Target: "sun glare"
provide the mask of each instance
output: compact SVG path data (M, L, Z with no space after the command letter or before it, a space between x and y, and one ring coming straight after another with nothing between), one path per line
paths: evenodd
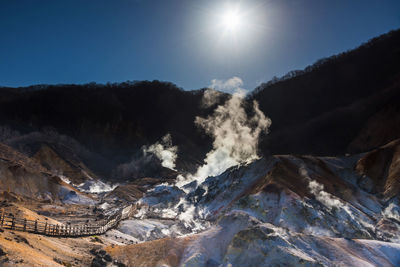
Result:
M209 19L205 20L208 31L207 32L208 36L213 37L209 39L215 42L215 46L220 53L222 48L225 52L220 55L225 55L235 53L235 55L239 55L242 50L245 54L253 45L256 45L256 39L263 35L265 31L259 31L264 29L264 20L261 20L260 10L256 6L246 5L242 2L227 2L224 4L213 6L208 9L206 15Z
M235 10L228 10L222 17L222 23L226 29L231 30L229 31L234 31L238 29L242 23L242 19L239 13Z

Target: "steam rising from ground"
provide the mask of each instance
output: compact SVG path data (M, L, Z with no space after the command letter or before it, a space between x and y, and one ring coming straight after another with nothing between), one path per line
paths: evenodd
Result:
M335 198L330 194L325 191L324 190L324 186L314 180L310 181L308 186L310 190L310 191L316 198L316 199L330 209L334 207L341 207L342 205L341 201Z
M241 78L235 76L226 80L214 79L211 82L208 89L205 90L203 95L202 102L202 107L210 107L218 102L220 98L223 94L223 92L230 94L240 94L244 95L247 91L242 88L243 82Z
M223 104L216 107L212 115L206 118L196 117L195 124L203 130L214 139L212 151L207 152L204 165L200 166L194 174L189 174L185 177L181 175L178 177L176 185L187 193L185 185L195 180L200 185L208 176L216 176L220 174L230 167L242 164L248 164L259 158L257 151L260 134L267 131L272 121L264 115L260 110L256 100L246 107L249 103L244 101L244 90L239 87L243 84L239 78L235 77L229 81L223 82L216 80L212 80L213 84L219 85L218 90L225 86L232 86L236 87L236 92ZM185 196L181 196L178 204L173 207L167 207L162 210L162 216L174 214L188 227L195 231L204 229L204 222L199 222L205 213L200 211L191 203L186 200ZM216 103L215 98L219 98L221 93L212 89L209 89L204 92L203 101L203 106L208 107ZM176 191L169 188L171 192Z
M240 87L243 83L240 78L234 77L228 81L212 80L215 89L227 91L235 88L236 92L224 103L216 107L213 113L206 118L196 117L195 124L203 130L214 139L212 151L207 152L204 165L200 166L194 174L189 174L185 177L180 175L177 180L176 186L180 187L160 185L152 191L148 191L145 196L141 200L141 202L150 204L155 198L151 195L160 190L165 190L172 199L180 199L171 206L164 206L164 202L156 204L164 207L156 210L161 216L167 218L171 216L178 218L185 226L195 232L205 228L207 224L203 220L204 212L191 203L186 199L186 195L188 188L183 185L196 181L199 186L208 176L216 176L220 174L230 167L242 164L248 164L259 158L257 151L260 134L267 131L272 121L264 115L260 110L257 101L251 103L244 101L245 91ZM163 143L156 143L145 150L145 152L152 152L163 161L163 165L174 169L177 149L172 146L169 135L162 139ZM203 106L209 107L218 102L221 93L213 89L209 89L204 92L202 102Z
M170 169L175 170L175 162L177 158L177 150L178 150L177 146L173 146L171 136L172 135L168 134L163 137L162 138L160 142L156 142L156 143L147 148L145 147L143 150L144 153L153 153L159 160L160 158L161 164L162 166Z
M333 207L339 208L343 206L343 203L338 199L333 196L324 190L324 186L316 181L311 179L308 174L307 170L305 166L302 166L299 171L300 171L301 176L305 178L308 183L308 187L311 193L315 196L316 200L317 200L327 207L330 211Z
M300 175L303 176L308 183L308 187L311 193L315 196L316 200L323 204L330 212L334 211L337 217L341 217L348 218L356 224L357 224L361 227L362 226L366 228L373 229L374 227L368 218L359 214L360 213L354 213L356 210L352 207L346 203L341 201L340 199L329 193L324 190L324 186L316 181L311 179L305 166L301 166L299 170Z
M206 154L205 164L198 168L197 172L188 176L182 181L182 176L180 182L189 182L195 180L199 183L203 182L208 176L215 176L220 174L230 167L242 164L247 164L259 158L257 151L259 141L259 137L262 132L267 132L271 124L271 120L265 116L259 108L258 102L254 101L251 107L252 116L249 116L244 107L244 92L241 88L237 88L238 91L232 95L230 99L215 109L213 114L206 118L196 117L195 123L209 135L214 138L213 149ZM236 86L243 84L236 81ZM206 93L204 97L209 97Z
M206 108L210 107L218 102L220 97L221 97L222 93L213 89L210 88L205 90L203 95L202 102L202 106Z
M92 193L97 193L108 192L113 190L119 185L117 184L111 185L103 182L99 180L87 180L87 181L77 186L78 189L83 192Z
M216 90L232 94L235 94L239 92L237 91L242 91L242 92L246 91L242 88L243 84L243 83L242 79L236 76L233 77L226 80L214 79L212 80L210 86L209 84L209 88L212 88Z

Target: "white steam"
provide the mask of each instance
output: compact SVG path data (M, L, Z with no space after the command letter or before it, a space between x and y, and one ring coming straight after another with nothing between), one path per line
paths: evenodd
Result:
M308 174L308 172L305 166L301 166L299 170L300 174L300 175L304 177L308 183L308 187L310 191L315 197L315 198L330 210L335 207L338 208L342 207L343 209L343 203L332 195L324 190L324 186L316 181L311 179Z
M202 106L207 108L217 103L222 95L222 91L223 92L231 94L241 94L245 95L247 91L241 87L244 85L242 79L236 76L233 77L226 80L214 79L212 80L210 85L208 86L209 88L204 92L202 100Z
M239 91L245 92L246 90L242 89L243 83L242 79L236 76L233 77L226 80L214 79L210 83L209 88L228 93L233 94L237 93Z
M218 102L220 97L221 97L222 93L211 88L205 90L203 95L202 102L202 106L206 108L210 107Z
M193 190L193 187L183 187L194 180L199 184L203 182L208 176L215 176L220 174L230 167L237 165L250 163L259 158L257 152L259 137L262 132L267 132L271 122L260 110L257 102L249 103L244 100L244 90L239 87L243 84L239 78L235 77L225 82L214 80L211 82L219 89L231 87L236 87L236 92L223 104L217 106L212 114L206 118L196 117L195 124L201 128L214 139L212 150L208 152L204 161L204 165L200 166L194 174L189 174L184 177L180 174L175 185L180 187L179 191L188 191ZM174 218L179 220L187 229L191 229L193 233L207 228L208 224L203 221L206 212L187 200L185 196L181 197L178 203L164 206L159 203L151 203L157 198L151 197L151 191L147 191L146 195L141 201L151 206L161 205L161 207L150 210L163 218ZM167 159L171 162L174 162L176 158L176 148L171 146L170 137L166 137L162 142L170 144L157 143L146 149L145 152L151 152L157 155L165 164L164 160ZM203 106L209 106L216 102L214 97L219 97L221 93L211 89L205 91L203 101ZM145 215L147 211L141 211L141 216ZM170 168L176 165L170 164ZM169 186L173 192L173 186ZM166 201L162 199L162 204Z
M323 204L330 212L336 207L335 213L338 218L344 215L348 218L350 218L353 223L357 225L358 224L361 230L361 226L370 229L374 229L374 227L371 223L371 220L361 214L355 212L356 210L350 205L340 200L340 199L325 191L324 190L324 186L316 181L311 179L305 166L301 166L299 170L301 176L303 176L308 183L308 187L311 193L315 196L316 200Z
M259 158L257 151L259 141L259 137L262 132L267 132L272 121L264 115L255 100L252 104L252 116L248 116L244 107L244 95L242 90L238 88L239 91L233 94L229 100L215 109L213 114L206 118L196 117L195 123L214 139L213 144L213 149L206 154L205 164L198 168L195 174L188 175L185 179L181 179L181 182L189 182L196 180L201 184L208 176L215 176L220 174L230 167L242 164L247 164Z
M99 180L88 180L83 183L77 186L77 187L81 192L94 193L99 193L108 192L113 190L119 185L117 184L111 185L103 182Z
M161 162L162 166L170 169L175 170L175 164L177 157L177 150L178 150L177 146L173 146L171 136L172 135L168 134L163 137L162 138L160 142L156 142L156 143L147 148L145 147L143 150L144 153L153 153Z
M317 200L330 209L334 208L332 207L336 207L338 208L342 206L342 202L334 197L330 194L328 192L324 191L324 186L313 179L311 182L310 180L308 187Z

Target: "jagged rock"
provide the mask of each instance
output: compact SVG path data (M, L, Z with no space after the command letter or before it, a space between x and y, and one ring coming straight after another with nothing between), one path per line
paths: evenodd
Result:
M0 257L1 257L7 254L3 249L4 248L0 247Z
M112 262L112 257L104 250L100 249L100 250L93 249L89 251L91 252L90 253L96 256L92 259L91 267L104 267L108 265L108 263Z
M161 208L162 207L170 207L176 205L184 195L184 191L175 186L172 186L160 185L158 186L157 186L153 189L147 192L146 193L144 197L142 198L141 202L150 206Z

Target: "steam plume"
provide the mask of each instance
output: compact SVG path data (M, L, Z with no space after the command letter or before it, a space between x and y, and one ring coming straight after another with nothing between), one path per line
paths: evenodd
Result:
M308 186L310 190L310 192L314 195L316 199L330 209L334 208L332 207L338 207L336 208L343 206L340 200L339 200L335 198L330 194L328 192L324 191L324 186L313 179L312 181L310 181Z
M221 92L223 92L231 94L235 94L239 93L244 95L246 93L246 89L240 88L243 86L243 82L241 78L235 76L226 80L214 79L212 80L210 85L208 86L209 88L204 92L202 102L203 107L209 107L217 103L222 94Z
M236 76L233 77L226 80L214 79L212 80L210 86L209 84L209 88L212 88L216 90L232 94L238 93L236 92L241 91L247 91L242 88L243 84L243 83L242 79Z
M218 102L220 97L222 94L222 93L211 88L205 90L203 95L202 102L202 106L206 108L210 107Z
M160 142L156 142L156 143L147 148L145 147L143 150L145 154L148 153L153 153L159 160L160 158L161 164L162 166L170 169L175 170L175 162L177 158L177 150L178 150L177 146L173 146L171 136L172 135L168 134L163 137L162 138Z
M343 206L342 202L338 199L333 196L329 193L325 191L324 190L324 185L321 184L316 181L311 179L308 174L308 172L305 166L301 166L299 170L301 176L303 176L308 183L308 188L313 195L314 195L316 199L324 205L330 210L334 207L335 207L339 208Z
M220 174L228 168L240 164L247 164L259 158L257 151L260 133L264 131L267 132L272 121L264 115L260 110L257 101L252 102L253 117L249 117L246 112L244 106L244 92L238 87L238 92L234 93L230 99L226 101L224 105L219 105L215 110L213 114L206 118L196 117L195 123L200 127L208 134L214 138L213 149L206 154L205 164L198 168L197 172L193 175L189 175L186 180L188 182L195 180L199 183L203 182L208 176L215 176Z

